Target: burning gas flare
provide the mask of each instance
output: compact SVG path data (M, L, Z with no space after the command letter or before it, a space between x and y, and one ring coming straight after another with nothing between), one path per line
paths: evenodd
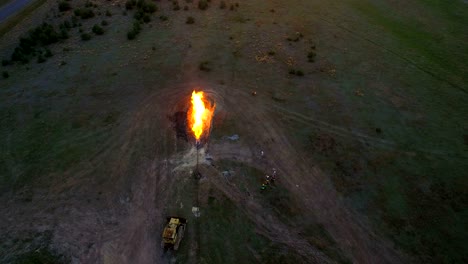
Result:
M197 92L193 90L191 99L192 107L189 112L189 123L197 141L200 139L201 135L205 132L209 132L209 128L211 124L211 119L214 111L214 107L204 98L204 93L201 91Z

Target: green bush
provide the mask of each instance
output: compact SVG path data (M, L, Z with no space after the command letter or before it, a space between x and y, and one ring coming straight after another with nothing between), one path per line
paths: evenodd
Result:
M307 56L309 62L313 62L315 61L316 53L314 51L310 51Z
M87 41L91 39L91 35L87 33L83 33L82 35L81 33L81 38L83 41Z
M211 71L210 64L208 61L204 61L199 64L199 69L202 71L209 72Z
M133 27L131 31L127 33L127 37L130 41L131 40L135 39L137 35L138 35L141 30L141 26L139 22L137 21L135 21L133 25Z
M102 26L107 26L108 24L109 23L105 20L104 19L101 23Z
M90 1L88 1L85 3L85 7L90 8L94 8L92 7L97 8L98 6L98 5Z
M15 49L11 57L11 61L15 62L20 62L25 63L29 62L30 58L36 55L37 51L36 49L42 47L52 44L64 39L68 38L67 30L63 25L60 32L57 32L53 26L46 23L44 23L39 26L29 31L27 36L20 37L19 44Z
M146 13L143 17L143 22L145 23L149 23L151 20L150 16L147 14Z
M142 7L143 11L146 13L153 13L157 11L157 6L153 3L145 3Z
M180 10L181 9L179 3L177 1L173 1L173 10L176 11Z
M41 55L39 55L37 59L38 64L39 63L42 63L46 61L46 59Z
M126 9L129 10L133 9L133 8L136 4L136 0L128 0L125 5Z
M48 58L53 56L53 54L50 49L46 49L45 54L44 56Z
M5 59L3 59L2 62L2 66L8 66L10 63L10 61Z
M145 14L141 11L137 11L136 13L135 11L134 18L134 19L139 20L143 19L144 15Z
M112 15L112 13L108 10L107 9L105 15L109 17L113 16Z
M104 29L97 24L95 24L92 29L92 32L96 34L97 35L103 35L104 33Z
M69 10L72 9L70 4L69 3L65 1L61 1L60 3L59 1L58 7L60 12L64 12Z
M208 7L208 2L205 0L200 0L198 3L198 8L201 10L206 10Z
M83 8L81 9L76 9L74 12L75 16L81 17L83 19L88 19L94 17L95 15L92 9L87 8Z
M225 1L221 1L220 4L220 9L225 9L226 8L226 4Z
M194 24L195 22L194 18L192 17L187 17L186 24Z
M159 17L161 21L167 21L168 19L168 17L163 15L162 15Z
M135 38L137 34L136 32L132 30L133 31L128 32L127 35L128 40L132 40L135 39Z
M68 39L69 37L68 33L66 29L62 29L60 32L59 37L61 39Z
M5 79L9 78L9 73L7 71L3 71L2 74L3 78Z

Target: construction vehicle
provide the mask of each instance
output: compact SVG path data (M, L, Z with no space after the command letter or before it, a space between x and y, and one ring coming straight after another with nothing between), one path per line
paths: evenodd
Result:
M166 226L163 231L162 238L161 247L165 250L171 249L172 248L174 250L178 250L181 241L183 237L187 221L185 218L175 217L168 217Z

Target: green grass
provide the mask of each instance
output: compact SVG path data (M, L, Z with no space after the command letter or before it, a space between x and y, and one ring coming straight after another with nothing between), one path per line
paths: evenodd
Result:
M1 109L1 120L2 128L0 132L1 138L0 142L4 149L1 154L0 186L4 187L9 186L20 187L29 182L36 179L40 176L53 172L63 171L86 158L106 136L106 126L115 121L115 117L111 113L100 121L90 116L71 118L54 118L49 112L36 111L34 115L23 122L20 118L21 112L19 107L13 107ZM94 132L85 132L86 126L98 126Z
M221 160L216 163L223 170L230 170L234 171L234 175L230 181L241 190L254 197L255 200L260 203L264 211L277 218L286 225L291 225L297 227L302 227L300 233L310 244L323 252L330 258L335 260L339 263L350 263L349 259L343 254L334 240L325 228L320 224L315 222L301 213L301 209L287 189L282 186L280 181L263 191L259 190L266 173L258 169L238 162L227 160ZM286 248L278 249L276 244L262 251L264 257L270 256L269 259L261 259L267 263L301 263L300 257L296 256ZM212 201L217 201L213 198Z
M416 52L420 56L408 55L402 55L426 72L441 80L449 83L453 86L468 92L464 85L468 81L464 73L467 69L466 61L468 60L468 48L463 43L467 41L466 32L460 30L468 22L467 15L468 13L462 3L456 4L452 1L451 3L443 3L439 1L421 1L419 8L423 10L430 9L429 15L432 21L436 21L441 20L435 29L432 25L427 25L421 22L410 15L406 16L401 14L406 10L394 10L394 8L380 1L375 1L372 3L364 1L352 1L353 7L370 20L371 23L377 26L386 33L391 35L404 46L412 52Z
M352 139L345 139L332 135L335 141L334 147L321 151L315 142L321 132L309 130L309 144L305 148L321 168L331 174L334 185L344 196L350 198L355 207L371 217L379 230L392 238L399 247L412 254L418 256L420 260L426 263L461 263L467 257L465 248L468 241L463 235L467 232L466 209L467 200L466 191L468 187L465 178L466 166L462 158L442 157L435 156L425 153L417 153L413 155L408 155L395 149L391 150L374 146L367 146ZM300 141L306 141L306 139L296 139Z

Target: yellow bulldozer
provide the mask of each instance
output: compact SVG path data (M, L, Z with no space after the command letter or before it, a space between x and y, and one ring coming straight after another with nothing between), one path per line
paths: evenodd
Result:
M164 250L172 249L174 250L178 250L181 241L183 237L187 221L185 218L177 217L168 217L166 226L163 231L161 245Z

